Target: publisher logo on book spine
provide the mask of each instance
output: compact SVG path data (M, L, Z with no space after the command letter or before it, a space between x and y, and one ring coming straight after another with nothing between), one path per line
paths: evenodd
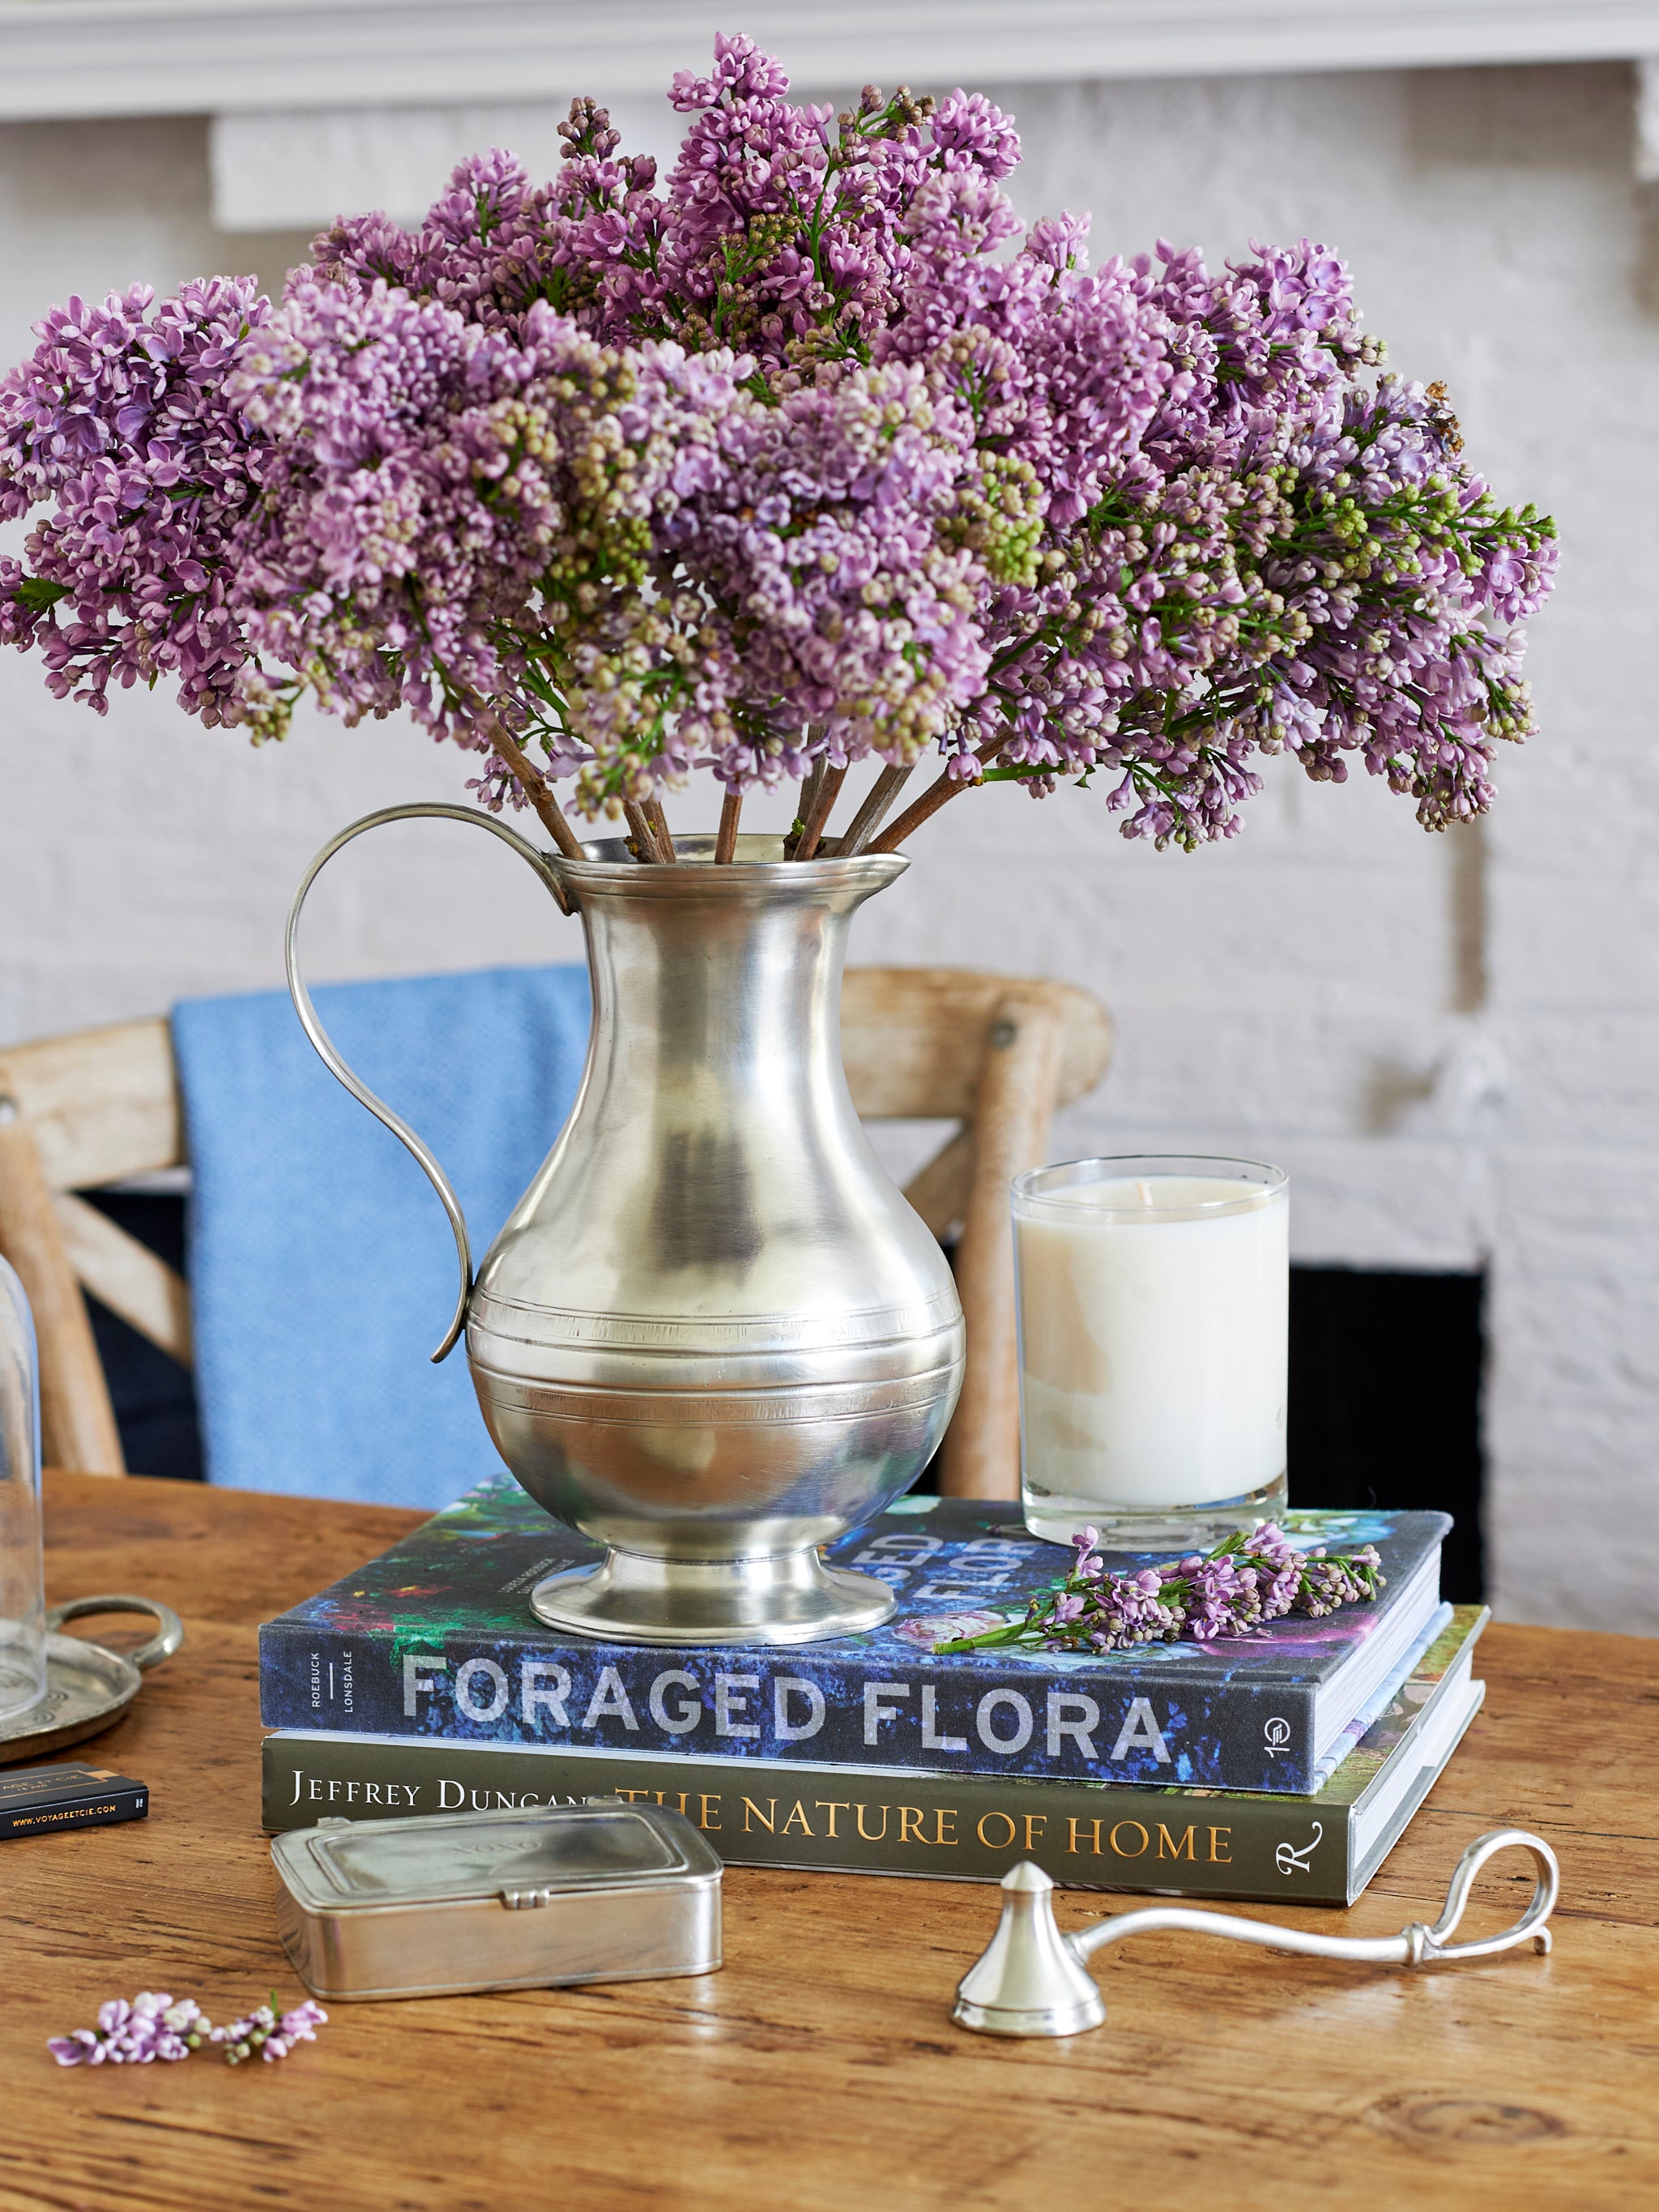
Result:
M1274 1716L1268 1718L1264 1724L1264 1737L1267 1749L1270 1756L1277 1756L1289 1749L1292 1730L1290 1723L1282 1717Z
M1310 1873L1312 1856L1322 1840L1323 1830L1322 1822L1316 1820L1312 1823L1312 1834L1309 1842L1298 1849L1286 1840L1279 1843L1275 1854L1275 1865L1279 1875L1288 1876L1295 1873Z

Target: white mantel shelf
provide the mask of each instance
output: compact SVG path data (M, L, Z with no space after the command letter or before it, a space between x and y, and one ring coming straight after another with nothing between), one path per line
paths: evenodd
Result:
M716 28L744 28L780 55L801 87L836 89L870 79L937 88L957 82L1026 82L1632 58L1659 54L1659 0L841 0L832 5L771 0L0 0L0 120L568 99L579 88L622 95L661 90L672 70L703 62Z

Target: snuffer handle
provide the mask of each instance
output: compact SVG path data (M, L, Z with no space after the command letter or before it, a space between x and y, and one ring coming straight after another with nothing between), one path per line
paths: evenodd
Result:
M1137 1934L1179 1929L1304 1955L1411 1966L1491 1956L1528 1942L1541 1954L1552 1948L1547 1922L1559 1894L1559 1867L1550 1845L1528 1831L1505 1827L1484 1833L1465 1850L1454 1869L1443 1911L1433 1924L1413 1923L1395 1936L1374 1938L1341 1937L1189 1907L1160 1905L1112 1916L1069 1936L1061 1935L1053 1917L1052 1880L1031 1862L1022 1862L1003 1878L1004 1901L999 1927L988 1950L959 1985L954 2015L957 2024L983 2033L1026 2036L1062 2036L1103 2023L1105 2005L1084 1963L1096 1950ZM1494 1855L1511 1846L1528 1850L1537 1869L1532 1895L1520 1918L1498 1935L1462 1944L1450 1943L1478 1873Z
M1548 1844L1525 1831L1502 1829L1486 1832L1468 1848L1455 1868L1442 1913L1431 1926L1413 1923L1396 1936L1369 1939L1332 1936L1234 1916L1181 1907L1157 1907L1110 1917L1067 1939L1080 1958L1133 1934L1180 1928L1284 1952L1416 1967L1442 1960L1493 1955L1532 1938L1535 1949L1546 1953L1552 1945L1547 1922L1559 1892L1559 1865ZM1463 1945L1446 1942L1460 1921L1475 1876L1493 1854L1511 1845L1529 1850L1538 1868L1533 1894L1525 1911L1511 1927L1492 1937Z
M305 1033L325 1065L348 1091L398 1138L421 1166L443 1203L455 1240L459 1271L459 1295L453 1318L432 1358L434 1364L444 1360L461 1336L473 1279L469 1236L459 1200L438 1161L420 1137L358 1079L332 1043L318 1017L300 968L297 933L305 901L321 870L344 846L365 832L391 822L429 817L451 818L482 828L519 852L549 887L562 911L571 912L570 900L550 857L489 814L464 806L440 802L416 802L380 810L349 824L330 841L310 864L295 893L287 923L284 954L289 992Z

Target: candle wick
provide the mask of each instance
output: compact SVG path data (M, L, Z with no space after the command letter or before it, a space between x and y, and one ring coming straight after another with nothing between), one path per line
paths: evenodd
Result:
M1150 1182L1145 1180L1137 1181L1136 1188L1139 1200L1143 1206L1149 1207L1153 1206L1154 1200Z

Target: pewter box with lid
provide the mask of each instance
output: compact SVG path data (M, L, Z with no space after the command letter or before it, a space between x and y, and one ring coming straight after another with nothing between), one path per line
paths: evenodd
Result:
M314 1994L330 1999L368 1999L702 1974L721 1965L721 1862L695 1827L667 1808L608 1800L580 1805L368 1822L330 1821L276 1837L272 1843L281 1937L299 1976Z

